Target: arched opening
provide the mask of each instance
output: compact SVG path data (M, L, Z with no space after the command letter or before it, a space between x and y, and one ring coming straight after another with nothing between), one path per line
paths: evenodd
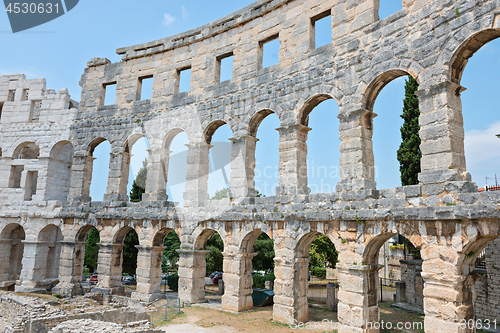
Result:
M203 250L208 251L205 257L205 278L204 276L205 281L204 286L205 286L204 297L208 302L221 303L221 292L223 291L219 286L219 282L222 281L223 275L223 261L224 243L219 233L213 229L204 229L196 239L195 248L197 250Z
M419 245L412 242L412 237L407 238L400 234L394 233L385 233L377 236L372 239L365 250L363 263L370 266L379 268L378 275L375 282L371 284L370 283L368 293L371 297L384 301L392 301L396 298L398 303L406 303L418 308L423 309L423 295L424 281L421 275L423 262L421 257Z
M40 150L37 144L33 142L25 142L21 144L14 150L13 158L16 159L38 159L40 152Z
M418 87L418 83L405 72L401 70L392 70L377 77L367 89L365 96L365 108L371 112L368 127L372 135L374 163L374 178L379 189L388 189L403 185L413 185L418 184L418 174L420 170L420 161L421 155L418 119L419 115L418 100L414 93Z
M50 158L48 166L46 192L46 196L48 200L53 200L66 201L69 192L71 175L71 170L73 162L74 149L72 144L68 141L59 141L52 149L50 153Z
M39 266L39 276L40 281L46 280L48 283L52 283L52 280L57 280L59 276L59 263L61 248L61 241L64 239L60 228L54 225L48 225L40 231L38 238L38 242L40 242L44 245L37 247L37 255L41 259L45 260L45 265L41 264Z
M185 191L186 179L187 163L188 147L186 146L189 142L186 132L179 129L170 132L166 139L167 160L163 162L167 168L166 183L166 192L170 201L179 202L179 206L183 207L184 200L183 196Z
M2 231L0 235L0 290L2 289L13 290L15 283L20 277L22 266L22 262L24 250L24 246L23 242L25 239L25 233L23 227L18 224L8 224Z
M208 195L212 199L218 191L221 196L220 191L225 192L227 198L227 190L229 187L229 179L231 172L231 143L229 140L233 135L231 128L224 121L215 121L208 126L205 132L205 139L207 143L211 145L209 155Z
M107 190L109 170L111 147L110 143L105 138L100 138L93 141L89 147L89 156L94 157L94 160L88 163L92 163L92 176L88 179L90 190L90 195L93 201L102 201Z
M259 293L264 289L274 290L275 272L275 264L274 260L275 256L274 246L274 242L266 233L259 229L255 229L246 235L241 242L241 252L242 254L240 268L244 266L244 270L227 272L229 281L233 280L235 275L244 280L249 281L243 285L248 287L248 291L242 286L238 296L241 297L247 297L250 304L245 304L250 308L257 306L272 305L265 303L261 304L265 299L260 300L258 295L252 296Z
M150 289L156 291L160 291L164 293L169 292L177 292L178 288L179 274L178 275L179 267L178 263L179 259L179 254L177 251L180 247L181 243L178 234L172 228L163 228L155 234L153 241L153 246L154 248L158 247L160 251L158 251L160 260L150 260L151 263L150 267L144 266L141 274L145 274L148 276L138 276L138 284L140 278L146 278L145 283L151 284ZM142 263L138 263L138 267L140 267Z
M460 93L461 106L463 111L464 143L467 171L472 175L472 179L482 191L500 190L500 171L497 167L500 162L500 138L496 136L500 133L500 118L498 114L498 78L500 74L500 62L498 56L500 49L500 39L495 39L500 36L500 29L494 29L481 32L467 40L458 50L452 62L452 80L468 89Z
M129 169L128 175L127 193L129 193L129 198L131 202L138 202L142 201L142 194L145 193L147 174L147 163L149 144L147 138L141 135L134 135L128 139L125 148L125 154L130 154L128 157L130 163L124 163L123 167Z
M336 191L336 185L340 179L340 152L339 148L341 143L339 129L339 107L335 100L327 95L318 95L308 101L301 115L301 123L311 129L308 134L307 141L307 184L312 193L331 193Z
M254 185L257 196L271 196L275 195L275 191L279 184L279 175L278 171L279 157L279 133L276 129L280 126L280 121L276 114L269 110L263 110L254 115L250 123L250 135L258 139L255 145Z
M91 282L90 280L92 276L97 273L98 258L99 252L100 235L98 230L94 226L88 225L81 229L77 237L77 243L86 242L85 247L83 255L82 276L85 277L85 282L89 282L91 284L97 283L97 279L94 277ZM82 259L81 260L82 255L75 252L75 267L79 267L79 263ZM75 269L75 271L79 271L79 269Z

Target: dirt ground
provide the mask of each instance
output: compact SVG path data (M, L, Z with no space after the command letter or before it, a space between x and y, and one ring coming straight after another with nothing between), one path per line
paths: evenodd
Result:
M168 323L162 323L161 328L170 333L178 332L189 333L211 333L234 332L266 332L287 333L300 331L304 331L313 333L326 332L336 332L333 325L337 320L337 313L321 309L309 308L309 316L310 324L302 329L297 328L293 329L287 325L272 322L272 306L262 308L258 308L239 314L234 314L223 312L219 310L196 306L182 309L183 313L174 315ZM418 314L399 309L392 308L388 302L379 303L381 318L385 322L391 322L396 323L400 321L407 322L423 322L423 315ZM419 329L411 330L396 330L381 330L380 333L391 332L420 333L424 331ZM329 327L319 324L326 319L333 322ZM311 327L315 321L316 328Z

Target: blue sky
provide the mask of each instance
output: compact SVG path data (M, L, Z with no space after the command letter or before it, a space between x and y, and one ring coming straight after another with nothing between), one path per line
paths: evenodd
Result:
M146 42L195 28L248 5L253 1L215 1L185 0L182 4L155 0L144 2L82 0L72 11L55 20L24 32L12 34L6 13L0 13L0 37L2 44L0 55L0 74L24 73L30 78L46 77L48 88L56 89L68 88L73 99L80 100L81 89L78 84L87 62L93 57L106 57L115 63L121 59L115 52L117 48ZM461 84L468 89L462 94L464 121L466 133L466 153L468 169L473 175L473 179L482 187L486 177L494 177L500 157L500 140L494 136L500 132L499 101L498 86L500 74L500 41L494 41L484 46L468 63ZM400 185L399 168L395 155L400 142L401 111L404 94L404 77L393 81L383 89L377 99L374 110L378 115L374 121L374 149L378 188L391 188ZM338 123L338 107L334 100L322 102L311 114L309 126L313 129L309 134L308 145L309 185L313 192L333 192L338 179L339 152ZM275 129L280 126L276 115L269 115L258 130L256 186L265 195L272 195L277 184L278 146L279 135ZM186 150L187 138L181 133L172 144L173 154L181 154L170 167L169 178L171 182L169 190L171 200L182 202L183 180L185 165L182 157ZM105 191L109 157L109 144L104 143L97 148L91 194L98 201ZM145 158L147 144L144 139L134 144L130 182ZM225 186L225 180L231 173L227 166L222 173L220 169L211 173L209 181L209 194ZM401 9L401 1L381 0L380 17L385 17ZM226 142L232 134L228 127L224 125L215 134L212 142ZM316 39L317 46L330 42L332 38L326 33L320 32ZM269 42L270 55L264 59L265 65L276 61L273 45ZM221 80L228 79L232 62L228 59ZM318 22L316 28L319 32L329 22Z

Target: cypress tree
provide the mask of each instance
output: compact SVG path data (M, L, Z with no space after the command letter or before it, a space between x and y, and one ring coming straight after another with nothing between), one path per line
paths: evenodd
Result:
M145 187L147 176L147 157L143 162L143 164L141 168L137 174L136 178L133 182L131 191L129 195L131 203L132 202L140 202L142 199L142 194L145 193Z
M421 170L420 165L421 155L420 145L421 141L419 135L419 117L420 113L419 108L419 102L415 93L418 89L418 83L413 77L409 76L405 86L405 95L403 113L401 116L404 120L401 131L402 142L397 152L397 157L400 164L401 182L403 186L408 185L413 185L418 184L418 174Z

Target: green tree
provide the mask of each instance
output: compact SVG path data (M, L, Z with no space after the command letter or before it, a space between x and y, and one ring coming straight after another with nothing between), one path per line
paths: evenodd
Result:
M326 266L330 268L335 268L338 260L338 253L336 250L334 245L327 236L323 235L319 235L312 243L309 251L310 263L310 267L323 267L324 263L326 263Z
M252 266L254 270L262 270L266 271L274 268L274 259L275 255L274 248L274 243L272 239L270 239L268 235L263 232L254 243L254 253L258 253L252 260Z
M214 233L208 240L206 246L206 250L211 251L207 254L206 259L207 266L206 267L207 272L213 272L217 271L221 272L223 269L223 257L222 252L224 249L223 241L221 237L218 233Z
M142 199L142 194L145 193L145 189L147 176L147 157L143 162L143 164L133 182L131 191L129 195L131 203L132 202L140 202Z
M397 152L397 157L400 164L401 182L403 186L418 184L418 173L421 171L420 166L420 162L422 154L420 148L420 144L421 142L419 134L419 116L420 114L418 97L414 94L418 89L418 83L413 77L409 76L405 86L405 95L403 113L401 116L404 120L401 131L402 142Z
M135 275L137 266L137 259L138 249L134 246L139 245L139 241L137 232L133 229L127 233L124 240L123 257L122 272L131 275Z
M224 188L222 189L217 191L211 199L212 200L220 200L226 198L228 198L228 188ZM258 190L256 196L257 197L265 197L265 195L261 194Z
M175 267L177 262L179 258L179 253L175 250L180 249L181 242L176 232L172 230L165 238L164 245L166 248L163 253L162 260L162 271L166 273L169 267Z
M87 243L85 247L84 265L91 273L95 271L97 267L97 260L98 258L99 246L96 244L99 243L100 239L99 233L96 228L92 228L88 233L86 239Z

